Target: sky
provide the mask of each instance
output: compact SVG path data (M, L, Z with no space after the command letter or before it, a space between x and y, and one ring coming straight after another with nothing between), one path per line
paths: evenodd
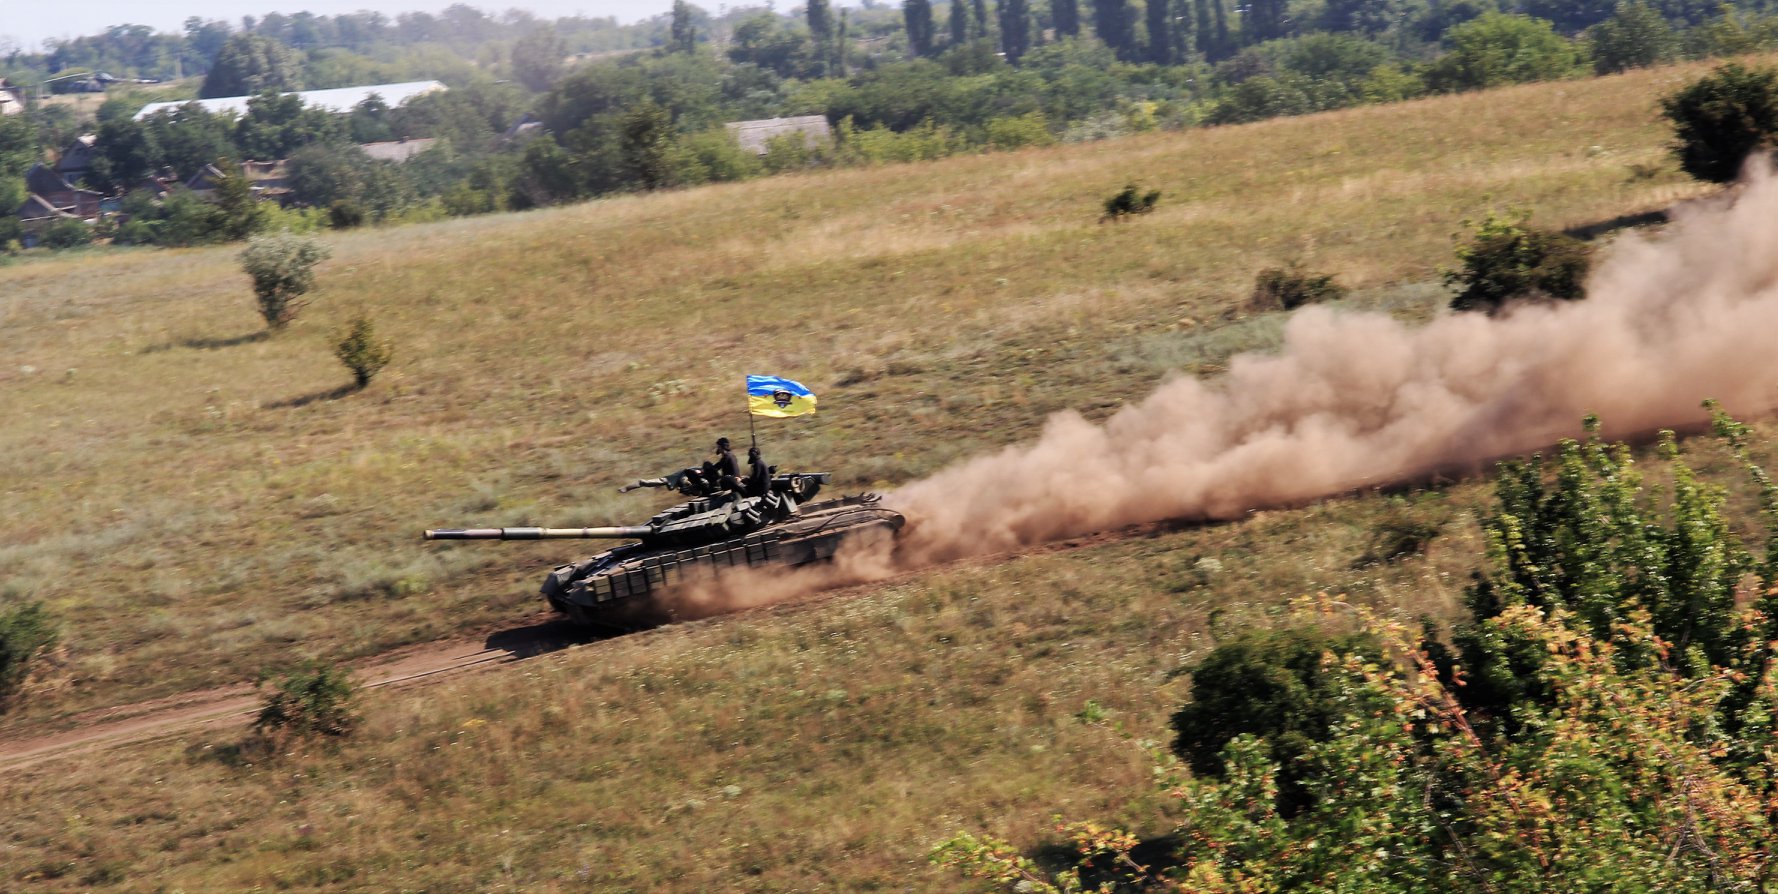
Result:
M330 15L369 9L393 17L402 12L418 11L437 12L451 5L453 0L240 0L82 0L67 6L49 0L0 0L0 51L15 46L32 51L40 49L44 40L99 33L113 24L144 24L158 31L180 32L185 18L221 19L237 24L243 15L261 16L271 12L293 13L301 11ZM468 4L494 14L516 6L548 19L571 15L614 16L627 23L669 11L673 0L494 0L487 2L468 0ZM717 3L701 3L709 9Z

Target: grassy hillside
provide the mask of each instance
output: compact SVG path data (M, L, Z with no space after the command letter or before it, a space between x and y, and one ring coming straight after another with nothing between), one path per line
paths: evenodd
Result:
M765 424L770 461L836 471L843 487L890 486L1038 430L1047 411L1072 406L1100 416L1177 369L1212 375L1231 352L1273 343L1281 318L1236 314L1258 269L1299 258L1359 289L1351 303L1423 318L1441 301L1433 282L1463 218L1520 205L1546 225L1579 225L1657 206L1698 191L1666 163L1654 99L1696 72L1671 69L1227 128L900 167L782 178L540 212L335 236L315 305L286 333L263 339L233 248L37 259L0 269L0 331L13 349L0 373L1 563L8 593L42 599L68 623L68 647L46 690L0 728L22 729L82 708L246 678L263 665L302 655L351 656L533 612L541 569L585 550L570 544L421 546L423 526L610 522L646 516L654 505L610 487L691 461L718 434L743 434L741 378L747 371L795 375L823 397L819 417ZM1474 565L1479 484L1404 498L1377 497L932 572L834 600L624 637L422 692L373 697L367 730L345 750L250 767L217 756L228 736L35 767L8 781L0 838L10 879L46 889L312 887L449 890L955 889L921 864L928 844L961 825L1033 841L1046 814L1141 817L1148 762L1132 740L1156 740L1186 689L1175 674L1220 631L1266 618L1289 595L1326 587L1412 614L1446 610ZM361 312L397 343L397 362L365 393L336 396L349 377L329 356L326 336ZM1444 531L1425 557L1371 562L1382 528L1408 518ZM1121 224L1098 223L1099 202L1131 179L1164 192L1159 211Z

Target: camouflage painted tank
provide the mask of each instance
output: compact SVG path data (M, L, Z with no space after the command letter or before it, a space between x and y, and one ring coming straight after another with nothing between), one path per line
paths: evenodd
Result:
M426 540L628 539L636 541L554 569L543 582L542 593L553 609L584 625L627 628L672 620L656 596L699 575L743 567L796 567L830 559L845 539L864 536L892 536L905 522L901 515L882 506L880 496L870 493L819 502L811 501L831 476L827 473L772 474L765 494L746 497L729 491L700 497L665 510L643 525L577 528L545 528L533 527L427 530ZM631 486L675 488L689 495L696 493L696 475L683 472Z

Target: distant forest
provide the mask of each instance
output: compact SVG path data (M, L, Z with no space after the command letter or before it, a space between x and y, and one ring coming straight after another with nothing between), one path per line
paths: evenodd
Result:
M935 8L929 0L838 9L821 0L784 12L754 6L712 14L680 0L672 12L629 26L608 18L541 19L516 11L494 15L460 4L434 14L270 15L231 22L190 19L177 35L128 24L31 51L0 46L0 74L31 95L90 86L89 71L113 79L95 122L52 100L0 120L0 202L10 209L22 200L25 168L53 157L81 133L97 132L99 159L85 186L120 196L154 173L184 178L215 159L291 158L299 208L344 207L334 223L479 213L560 203L608 193L731 180L811 166L917 160L958 153L1104 138L1143 130L1225 124L1528 81L1607 73L1673 60L1745 53L1778 44L1778 17L1765 1L1731 6L1687 0L1617 3L1600 0L1148 0L963 0ZM398 82L435 78L451 88L393 109L373 100L349 114L331 114L275 101L269 92ZM738 148L722 126L726 121L821 114L835 127L831 144L777 139L762 156ZM264 93L245 116L216 116L189 107L132 121L147 102ZM436 137L437 146L404 165L370 160L356 143Z

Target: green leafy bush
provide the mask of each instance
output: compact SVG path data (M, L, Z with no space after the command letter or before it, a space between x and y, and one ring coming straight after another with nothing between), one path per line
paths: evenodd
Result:
M328 207L328 216L329 226L334 229L349 229L361 226L365 223L367 216L362 206L350 199L336 199Z
M1128 184L1121 190L1103 202L1104 214L1102 220L1116 220L1127 216L1149 213L1154 209L1161 195L1159 189L1142 194L1134 182Z
M1445 273L1445 284L1459 289L1449 305L1458 311L1479 310L1495 313L1512 299L1578 300L1584 297L1584 281L1591 265L1591 246L1566 235L1529 226L1523 213L1511 217L1492 214L1475 227L1470 241L1456 250L1460 268Z
M1347 289L1335 282L1334 274L1318 274L1307 271L1299 262L1293 262L1286 267L1265 269L1258 274L1249 305L1254 310L1290 310L1309 304L1338 300L1345 297Z
M1673 123L1675 134L1673 150L1685 172L1701 180L1724 183L1737 178L1744 160L1756 151L1769 151L1778 132L1778 70L1745 67L1737 63L1728 63L1661 100L1662 113Z
M331 255L327 247L313 239L286 233L254 238L240 256L244 271L252 278L260 312L270 329L280 329L287 325L306 303L302 298L315 285L314 266Z
M375 375L385 367L393 357L393 347L390 342L378 338L371 321L363 317L356 317L339 337L334 346L335 356L353 373L356 386L360 389L366 388Z
M50 224L39 233L39 241L42 246L53 249L66 249L90 245L93 240L92 228L81 219L65 218Z
M53 621L39 602L27 602L0 610L0 710L4 710L13 704L36 659L55 645L59 638L59 633Z
M311 661L284 673L271 683L269 693L253 726L255 734L265 739L347 736L360 721L355 706L357 688L346 670Z
M1344 710L1333 677L1336 671L1324 658L1325 654L1377 656L1374 643L1361 636L1332 637L1312 627L1252 633L1216 647L1192 672L1194 699L1173 715L1174 750L1196 774L1220 778L1225 774L1224 750L1237 736L1257 736L1265 741L1272 762L1280 766L1279 801L1288 814L1304 807L1309 799L1303 774L1310 769L1303 763L1314 743L1323 740Z

